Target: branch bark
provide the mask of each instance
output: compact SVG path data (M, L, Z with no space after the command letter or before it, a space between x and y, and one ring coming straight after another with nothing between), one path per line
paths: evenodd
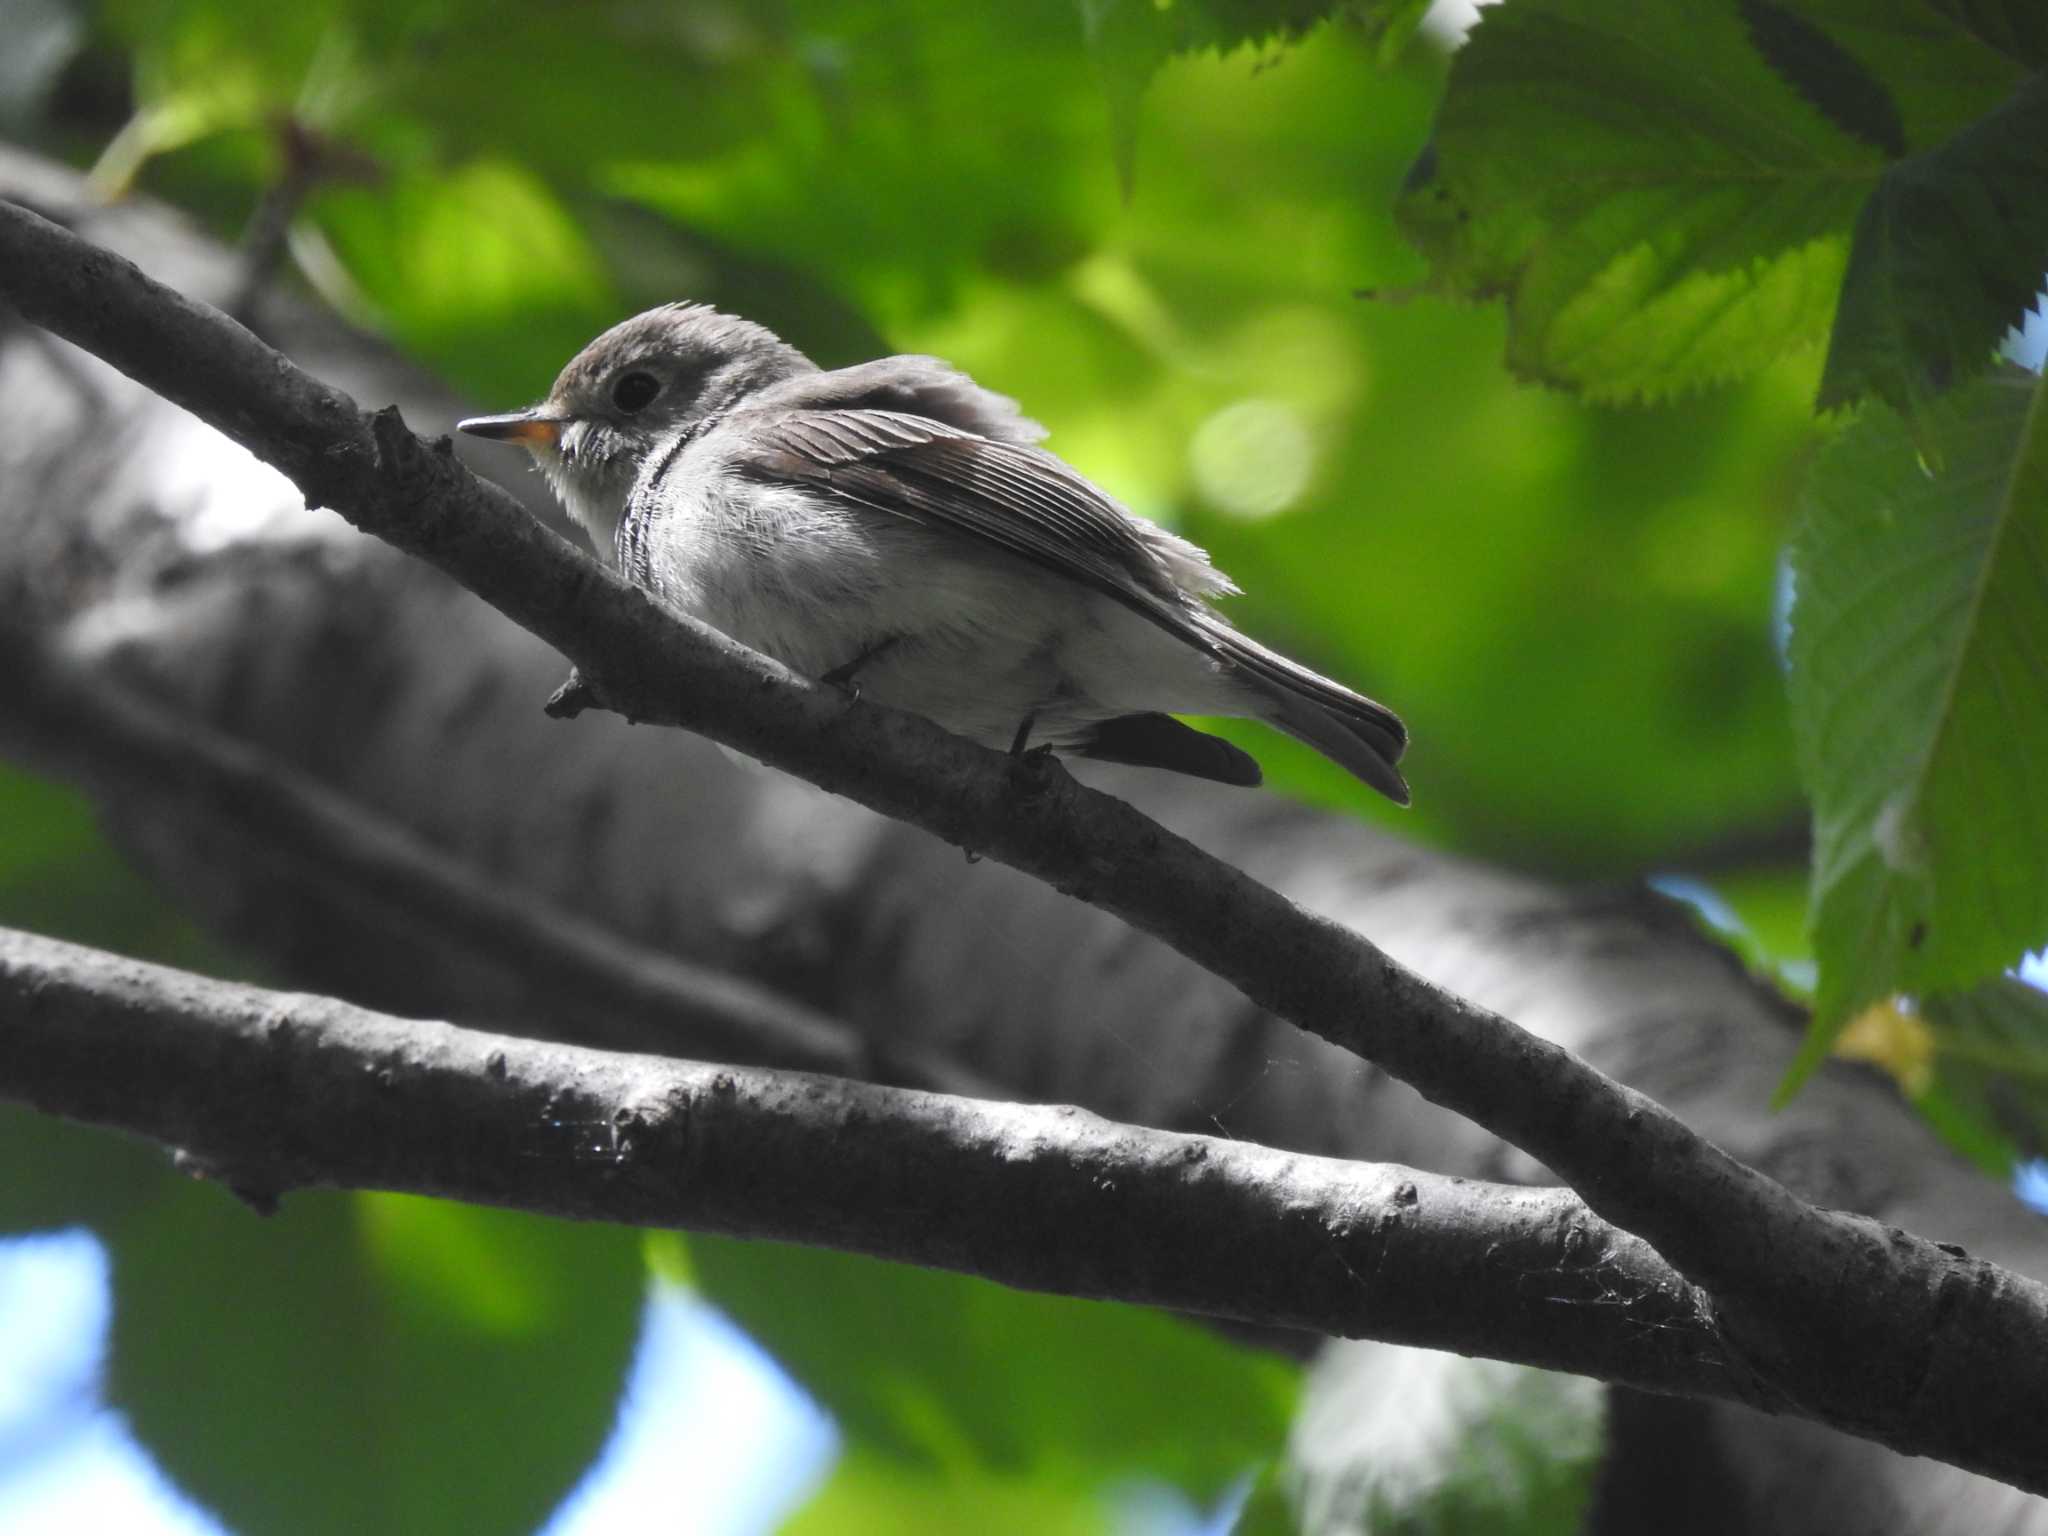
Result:
M615 1053L390 1017L334 1000L222 982L0 928L0 1098L159 1140L260 1207L309 1186L393 1190L510 1207L546 1215L811 1243L971 1273L1023 1288L1145 1304L1248 1322L1483 1354L1688 1395L1774 1403L1778 1392L1752 1380L1705 1298L1641 1241L1598 1220L1568 1190L1492 1184L1117 1124L1076 1108L1009 1105L820 1076Z
M668 614L546 535L385 417L372 423L247 336L28 215L0 215L0 265L15 303L228 430L366 528L430 558L570 654L611 700L705 733L1040 875L1163 937L1270 1009L1379 1060L1438 1101L1464 1111L1559 1170L1605 1215L1649 1238L1688 1275L1712 1287L1760 1372L1807 1381L1802 1365L1828 1361L1828 1400L1798 1405L1903 1448L1926 1451L2035 1487L2044 1475L2032 1443L2043 1391L2017 1366L2043 1315L2040 1288L1981 1266L1959 1276L1956 1256L1852 1218L1816 1211L1706 1145L1658 1108L1502 1021L1439 992L1335 925L1320 922L1109 799L1081 790L1062 774L1019 781L1011 768L912 719L845 703Z

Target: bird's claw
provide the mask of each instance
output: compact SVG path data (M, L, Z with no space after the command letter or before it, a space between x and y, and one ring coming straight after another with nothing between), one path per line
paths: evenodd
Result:
M821 682L838 690L846 696L849 703L858 702L862 696L862 686L856 677L859 661L829 671L821 677Z
M1013 779L1026 794L1042 794L1050 788L1062 769L1051 744L1042 744L1019 753L1012 753L1011 773Z
M822 675L821 682L839 689L848 694L850 701L858 702L862 695L862 690L856 676L862 668L897 644L902 636L892 635L868 647L846 663L834 668Z
M568 677L549 698L543 706L545 715L558 719L573 719L588 709L601 708L603 703L583 678L580 670L572 669Z

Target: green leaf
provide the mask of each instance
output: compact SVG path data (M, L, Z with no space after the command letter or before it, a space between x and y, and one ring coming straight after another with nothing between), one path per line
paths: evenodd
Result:
M694 1237L688 1243L699 1287L765 1346L837 1419L852 1440L909 1467L961 1477L1033 1478L1093 1494L1119 1481L1142 1476L1167 1480L1205 1503L1278 1448L1285 1438L1295 1379L1294 1369L1185 1322L1140 1309L1029 1294L958 1276L812 1249Z
M1523 0L1487 11L1455 63L1432 145L1398 207L1404 230L1430 260L1432 288L1463 297L1506 297L1510 319L1507 362L1517 374L1609 401L1653 399L1742 375L1824 334L1855 210L1883 168L1884 155L1821 113L1761 55L1735 9L1662 0Z
M1698 6L1686 0L1519 0L1488 11L1454 64L1431 150L1419 162L1398 210L1405 231L1430 261L1429 287L1458 297L1505 298L1510 316L1507 361L1517 374L1605 401L1653 400L1739 376L1818 341L1828 330L1857 212L1895 154L1928 148L1999 103L2017 76L2009 62L1912 0L1747 0L1740 6Z
M256 967L210 940L116 853L101 834L92 804L79 792L0 765L0 923L215 975L260 982L266 979Z
M1998 1138L2002 1173L2010 1169L2018 1155L2039 1156L2048 1145L2048 993L2013 976L2000 976L1966 991L1934 994L1920 1000L1920 1015L1934 1038L1936 1080L1947 1102L1982 1126L1981 1139Z
M9 1102L0 1107L0 1235L79 1226L102 1231L153 1200L177 1178L162 1148L125 1135L64 1121Z
M560 364L618 315L618 301L608 274L584 231L548 185L520 167L499 160L478 160L447 169L423 164L393 175L376 188L336 187L317 200L317 216L381 321L408 347L437 366L452 383L493 404L512 406L540 396Z
M390 1196L294 1195L274 1218L262 1221L217 1189L182 1181L145 1213L103 1233L114 1256L115 1303L110 1396L171 1475L235 1529L316 1533L379 1530L529 1532L567 1493L609 1433L644 1297L645 1275L635 1234Z
M1858 218L1818 399L1825 410L1872 392L1899 410L1916 413L1928 399L1987 367L2005 330L2019 321L2041 287L2048 251L2048 76L2034 76L2004 102L1941 146L1890 168Z
M1772 0L1742 0L1739 7L1754 45L1776 72L1841 129L1893 158L1905 155L1905 132L1899 106L1885 85L1824 30L1792 8Z
M1356 15L1383 60L1396 55L1428 10L1428 0L1172 0L1078 0L1084 35L1100 73L1111 116L1113 147L1120 180L1128 196L1133 183L1139 102L1156 71L1172 57L1206 51L1226 53L1243 46L1294 42L1334 14Z
M1923 994L1966 987L2003 970L2048 936L2048 800L2041 768L2048 760L2048 433L2037 379L2000 375L1958 393L1931 415L1944 470L1928 472L1898 414L1875 408L1838 440L1816 466L1792 556L1797 587L1789 655L1790 703L1816 828L1811 922L1820 970L1813 1024L1787 1088L1804 1076L1859 1007L1897 992Z
M2002 101L2024 76L2015 61L1925 0L1776 0L1781 9L1796 13L1842 47L1855 64L1879 81L1901 115L1905 152L1916 153L1937 146Z
M1112 1536L1110 1510L1102 1500L1065 1487L1023 1477L999 1477L959 1470L940 1473L856 1448L844 1454L818 1493L781 1528L782 1536L895 1536L908 1532L974 1532L978 1536Z

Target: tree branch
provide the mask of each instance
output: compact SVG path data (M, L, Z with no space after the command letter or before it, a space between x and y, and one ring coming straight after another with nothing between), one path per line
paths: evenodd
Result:
M2048 1489L2038 1427L2048 1410L2048 1374L2029 1347L2048 1327L2048 1289L1859 1218L1817 1210L1700 1139L1660 1107L1502 1019L1437 989L1347 930L1311 915L1113 799L1083 789L1054 764L1008 762L911 716L847 701L665 608L535 524L511 500L462 471L445 443L422 444L389 411L370 418L216 312L156 285L129 264L24 211L0 206L0 278L17 308L210 421L292 478L308 497L445 571L568 655L609 705L637 718L686 726L875 809L1012 864L1159 937L1278 1015L1364 1056L1550 1165L1604 1217L1650 1241L1687 1277L1709 1288L1752 1369L1786 1388L1788 1405L1908 1451L1936 1455L2034 1489Z
M755 983L644 947L550 902L483 878L385 818L373 815L268 753L61 662L0 625L0 670L7 678L0 736L12 750L75 780L161 802L167 796L209 797L234 807L239 828L273 855L285 850L308 877L342 887L356 903L457 952L478 952L512 969L551 1012L580 1016L605 1033L592 1038L611 1048L661 1051L681 1047L735 1059L900 1082L956 1093L989 1094L993 1088L972 1072L929 1051L901 1048L882 1051L842 1024Z
M1116 1124L1075 1108L1007 1105L809 1075L611 1053L381 1015L339 1001L220 982L0 928L0 1098L157 1139L259 1204L307 1186L402 1190L553 1215L811 1243L971 1273L1025 1288L1171 1308L1241 1321L1457 1349L1673 1392L1754 1402L1762 1392L1718 1330L1710 1304L1640 1240L1600 1222L1568 1191L1483 1183Z

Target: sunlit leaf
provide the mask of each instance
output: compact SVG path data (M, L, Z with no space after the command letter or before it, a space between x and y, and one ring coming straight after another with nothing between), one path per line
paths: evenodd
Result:
M1846 1023L1834 1043L1834 1055L1844 1059L1868 1061L1888 1073L1909 1097L1924 1093L1932 1084L1936 1046L1933 1035L1916 1009L1909 1009L1898 999L1885 999L1863 1009Z
M912 1532L975 1532L977 1536L1109 1536L1116 1530L1108 1503L1070 1488L1021 1477L1006 1478L957 1470L942 1472L919 1468L867 1451L853 1449L844 1454L819 1492L780 1528L783 1536L896 1536Z
M1805 522L1792 547L1797 583L1790 650L1791 705L1816 823L1812 920L1820 971L1814 1022L1794 1077L1810 1069L1848 1018L1864 1005L1897 992L1920 994L1963 988L2002 970L2048 936L2048 803L2040 765L2048 762L2048 434L2036 379L2002 376L1955 395L1935 421L1944 469L1929 473L1897 414L1877 408L1829 449L1813 474Z
M1507 361L1518 373L1602 400L1652 400L1747 373L1824 336L1833 314L1854 220L1894 154L1926 148L1999 102L2015 75L2008 62L1918 6L1890 0L1857 8L1830 0L1751 0L1743 6L1696 6L1677 0L1523 0L1488 11L1455 64L1431 149L1418 164L1401 210L1405 228L1431 261L1431 286L1457 295L1506 298L1511 321Z
M426 165L395 174L377 187L336 187L317 204L320 220L380 319L416 353L431 360L453 381L494 404L515 405L539 395L557 367L617 316L618 302L608 273L577 221L546 183L507 161L481 160L442 170ZM537 356L553 360L537 378L529 361Z
M1453 294L1506 297L1511 321L1507 359L1516 372L1603 400L1653 399L1746 373L1825 332L1853 215L1884 165L1884 154L1820 113L1758 51L1735 9L1658 0L1524 0L1487 12L1456 61L1430 153L1418 167L1401 209L1405 227L1432 262L1431 284Z

